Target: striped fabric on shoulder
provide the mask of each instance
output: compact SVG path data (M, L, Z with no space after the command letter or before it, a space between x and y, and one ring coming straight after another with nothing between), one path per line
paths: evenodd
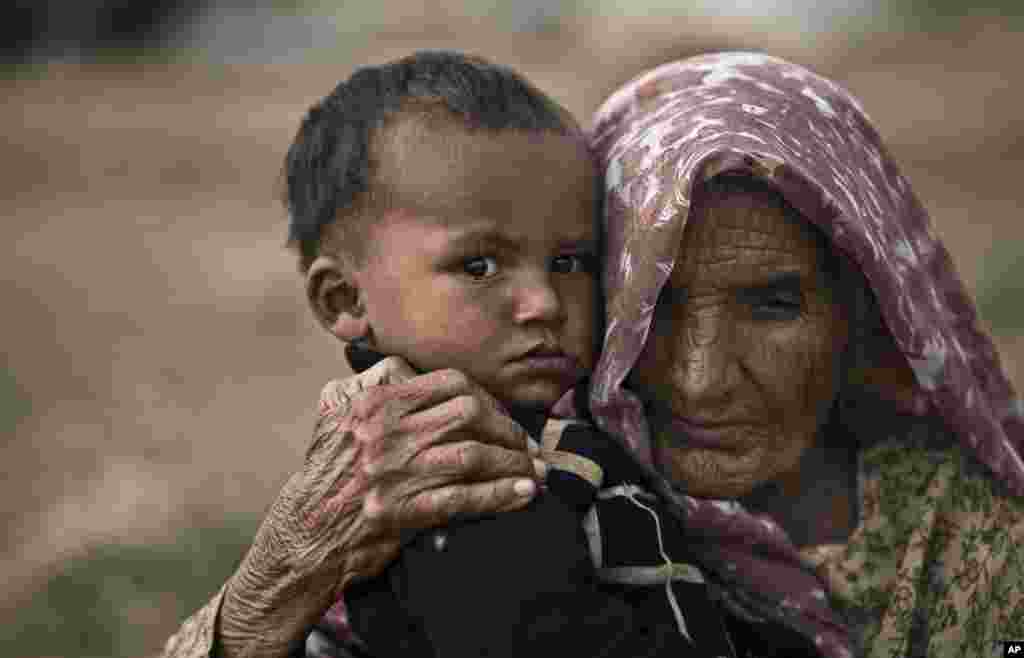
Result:
M582 421L553 418L548 420L543 429L540 444L540 458L554 468L572 473L588 482L597 489L602 485L604 478L604 471L601 465L591 459L577 453L557 449L566 432L570 427L583 428L591 428L588 424Z

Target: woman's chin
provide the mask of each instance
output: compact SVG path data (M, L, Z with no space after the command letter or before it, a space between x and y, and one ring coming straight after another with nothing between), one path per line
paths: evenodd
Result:
M656 448L655 458L661 471L674 483L685 483L684 491L689 495L702 498L723 499L737 499L747 495L763 482L760 460L752 455L740 455L707 448L676 447Z

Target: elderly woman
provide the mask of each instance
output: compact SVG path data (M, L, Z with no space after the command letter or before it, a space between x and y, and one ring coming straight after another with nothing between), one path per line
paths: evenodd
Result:
M1024 404L1014 395L946 251L935 235L924 210L855 99L833 83L799 67L764 55L734 53L704 56L664 65L630 82L610 98L596 115L591 140L606 172L606 263L607 327L603 353L591 382L590 407L595 423L628 446L693 539L692 552L725 610L736 619L783 626L801 634L824 656L989 655L998 639L1024 637L1024 554L1017 548L1024 533ZM284 646L271 640L296 637L352 579L375 573L393 556L400 526L412 531L463 514L522 505L504 489L513 474L497 445L515 445L493 409L482 404L466 431L485 442L461 471L441 452L419 464L392 468L389 481L348 483L333 500L306 495L303 505L280 501L232 583L236 604L226 598L218 626L233 646ZM316 451L335 435L334 449L352 465L353 436L394 446L417 432L413 413L383 438L360 432L369 417L391 404L393 419L452 395L479 395L479 391L424 376L360 392L363 385L410 375L391 362L341 384L357 397L349 409L326 404ZM219 596L191 620L168 645L168 656L206 656L214 642ZM300 533L283 517L317 505L339 510L336 533ZM324 621L339 650L344 641L341 608L335 606ZM310 552L323 567L267 555ZM466 475L481 464L491 464L485 475ZM325 580L309 594L299 587Z
M688 525L710 540L703 565L719 574L732 600L757 617L788 618L814 636L819 613L826 604L843 616L850 631L850 651L867 655L978 655L991 652L994 641L1024 633L1024 555L1017 548L1024 529L1023 404L1012 392L990 340L978 326L975 311L922 207L856 100L835 84L795 65L758 54L721 54L664 65L630 82L597 112L591 139L607 172L607 335L591 392L591 408L598 424L627 442L640 460L656 465ZM816 568L826 592L787 576L788 565L799 557ZM828 656L844 652L821 646Z

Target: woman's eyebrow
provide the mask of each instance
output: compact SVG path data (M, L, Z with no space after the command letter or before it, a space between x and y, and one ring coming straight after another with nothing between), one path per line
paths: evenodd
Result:
M760 294L776 292L798 292L802 289L803 275L799 272L780 272L774 273L761 280L744 287L744 291L755 294Z

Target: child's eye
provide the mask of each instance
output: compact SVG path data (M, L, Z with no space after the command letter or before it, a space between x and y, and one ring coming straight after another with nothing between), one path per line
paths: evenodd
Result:
M474 278L482 279L494 276L497 272L498 266L495 258L488 256L481 256L468 259L463 262L463 269L465 273Z
M554 258L551 267L553 272L567 274L584 272L591 273L595 271L595 261L593 256L589 254L566 254Z

